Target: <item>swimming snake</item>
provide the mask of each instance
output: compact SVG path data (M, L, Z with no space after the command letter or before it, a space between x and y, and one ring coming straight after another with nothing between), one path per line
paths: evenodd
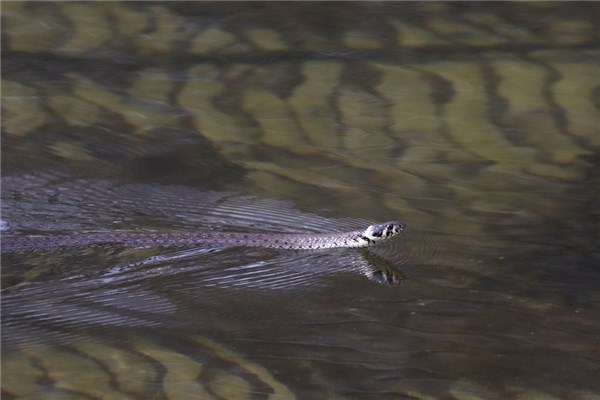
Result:
M130 247L178 247L200 245L220 247L258 247L282 249L316 249L339 248L356 248L367 247L384 240L397 235L405 228L405 224L398 221L390 221L385 223L370 225L364 230L333 233L248 233L209 231L182 233L124 232L97 232L39 236L41 235L3 236L0 241L1 252L13 252L52 249L67 247L79 247L114 244Z

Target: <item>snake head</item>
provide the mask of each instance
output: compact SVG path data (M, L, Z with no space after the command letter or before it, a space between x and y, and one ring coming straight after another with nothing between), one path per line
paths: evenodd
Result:
M381 224L375 224L368 227L364 232L363 237L370 242L375 242L383 240L399 234L407 225L398 221L389 221Z

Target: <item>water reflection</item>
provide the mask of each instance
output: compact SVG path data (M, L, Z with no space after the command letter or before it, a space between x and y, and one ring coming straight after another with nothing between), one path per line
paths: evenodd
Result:
M274 371L284 367L283 360L303 361L342 392L348 375L359 378L355 363L372 370L377 378L359 389L375 393L380 384L401 385L403 391L424 389L419 385L458 381L467 375L478 383L455 386L451 389L490 393L497 390L497 374L487 375L478 371L492 371L498 358L510 372L504 378L509 385L526 378L533 382L531 368L542 370L567 363L578 371L581 383L592 378L595 362L586 355L596 343L595 291L573 293L564 277L569 276L574 287L583 288L574 270L554 277L554 283L531 286L537 279L546 279L560 258L547 257L557 251L551 246L530 260L530 270L523 270L527 248L484 236L462 248L453 248L449 243L468 243L470 239L457 235L445 238L417 231L412 238L409 231L397 241L365 252L347 249L320 251L288 251L264 249L129 249L112 246L96 248L4 254L3 339L10 363L20 351L53 370L70 358L56 353L56 346L82 347L95 355L107 340L127 352L123 357L145 354L158 361L192 351L193 341L217 339L232 352L237 350ZM220 229L247 229L283 231L291 225L315 232L335 226L340 230L362 221L325 218L296 211L288 203L237 196L230 193L203 192L184 187L152 185L116 185L104 180L67 180L47 174L43 176L6 177L3 210L8 226L22 232L51 233L93 225L96 229L122 223L143 227L149 224L189 229L203 221ZM57 215L70 217L54 226L51 221ZM428 252L431 239L444 245ZM184 360L166 362L178 371ZM190 207L190 199L202 199L201 206ZM361 274L380 284L367 285ZM84 193L90 194L85 202L76 201ZM453 365L452 371L431 367ZM223 357L208 350L208 357ZM577 342L568 339L576 331ZM419 244L419 237L430 238Z
M109 325L133 327L141 325L154 326L167 323L169 316L181 312L173 302L154 292L154 286L159 282L160 291L181 295L192 282L194 292L212 288L271 291L315 288L325 285L327 276L351 272L360 274L375 282L391 286L399 285L403 275L392 262L367 250L342 249L316 250L278 250L243 248L225 249L209 245L186 249L142 248L124 248L117 245L31 250L4 254L5 342L15 339L28 341L23 333L15 335L15 330L40 331L39 322L52 332L80 330ZM145 227L165 227L192 230L212 227L213 231L251 229L279 232L293 229L297 232L322 232L337 229L353 229L365 223L348 220L323 218L293 210L288 203L271 201L216 192L206 193L189 188L153 185L113 185L106 181L82 180L57 182L58 176L5 177L3 215L9 228L4 235L22 231L46 235L59 234L67 229L76 233L84 229L106 230L118 224ZM395 247L393 243L381 248L392 260ZM56 216L62 217L59 224L52 224ZM262 214L270 216L268 220L263 219ZM218 219L222 223L213 226Z
M297 4L257 3L37 3L9 2L3 5L2 217L5 229L18 234L123 229L192 230L196 228L266 232L319 232L334 220L337 228L364 226L362 221L338 218L345 215L380 221L399 217L410 227L394 246L377 248L366 262L358 251L304 253L251 249L135 249L111 247L3 255L3 395L11 398L295 398L556 398L588 400L598 392L598 179L597 44L595 14L587 3L518 4L408 3ZM401 285L382 285L365 278L364 273L388 280L365 265L402 274Z

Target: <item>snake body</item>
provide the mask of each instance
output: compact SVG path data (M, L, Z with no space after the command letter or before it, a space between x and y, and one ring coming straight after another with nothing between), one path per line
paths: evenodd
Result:
M258 247L284 249L305 249L352 248L367 247L396 235L405 228L405 224L397 221L390 221L384 223L371 225L364 230L333 233L247 233L207 231L203 232L177 233L119 232L107 232L85 233L66 235L38 236L34 235L1 237L1 252L10 252L54 249L65 247L79 247L114 244L130 247L179 247L199 245L222 247Z

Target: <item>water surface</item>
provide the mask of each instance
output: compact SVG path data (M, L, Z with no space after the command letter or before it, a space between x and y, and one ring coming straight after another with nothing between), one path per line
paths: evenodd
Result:
M372 221L403 220L409 227L399 239L368 253L345 249L310 252L243 248L140 249L112 246L2 254L2 394L4 398L163 399L401 399L594 399L600 390L599 331L599 146L597 6L592 3L455 4L451 3L328 3L308 6L304 3L78 3L4 2L2 80L2 235L53 234L111 230L176 231L315 232L356 229ZM377 271L392 271L401 283L390 285L373 278Z

